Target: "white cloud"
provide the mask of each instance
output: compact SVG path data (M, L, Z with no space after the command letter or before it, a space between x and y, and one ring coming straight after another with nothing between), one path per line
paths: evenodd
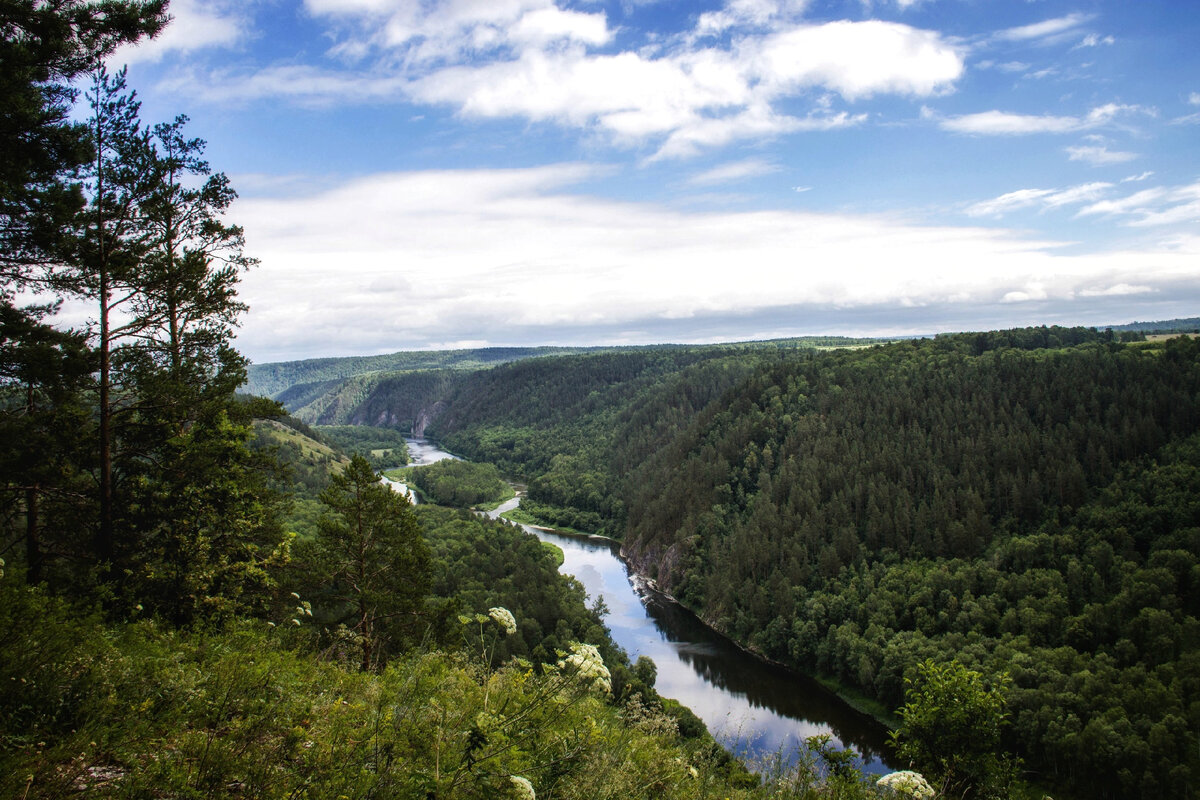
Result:
M331 52L341 58L377 57L373 66L338 72L290 65L272 67L252 75L185 76L175 86L194 84L213 102L233 102L279 96L304 104L398 100L451 107L464 116L482 118L512 117L600 131L620 145L657 147L654 158L681 157L738 140L764 138L791 132L829 130L864 123L867 114L833 106L835 96L848 105L881 94L920 97L949 93L965 70L961 48L935 32L883 21L807 23L797 21L807 3L784 0L732 0L720 11L722 30L733 29L730 37L702 45L703 36L682 37L656 48L612 50L614 35L604 14L561 9L554 0L449 0L421 4L394 0L307 0L308 11L352 31ZM718 24L702 15L694 34Z
M745 212L684 212L651 204L609 202L572 190L571 185L596 175L595 167L559 165L534 169L404 173L370 176L309 197L240 200L234 211L262 265L247 276L241 294L252 309L239 336L240 345L257 359L283 353L374 352L423 346L428 343L523 336L528 340L552 341L565 326L600 326L612 330L718 315L757 314L804 304L847 309L891 308L949 304L967 314L978 304L1070 298L1123 285L1157 288L1195 275L1196 248L1147 253L1057 254L1058 244L986 228L920 225L889 217L773 211Z
M732 182L779 172L779 165L760 159L747 159L740 161L725 163L695 175L688 179L687 184L697 186L708 186Z
M1144 111L1140 107L1110 103L1093 109L1082 117L1020 114L994 110L944 119L939 122L944 130L977 135L1024 135L1040 133L1067 133L1101 127L1113 121L1118 115Z
M1200 112L1176 118L1172 120L1172 124L1200 124ZM1191 92L1188 98L1189 105L1200 105L1200 92Z
M1124 224L1133 227L1162 227L1176 225L1193 225L1200 222L1200 181L1189 185L1170 187L1152 187L1118 199L1098 201L1080 210L1077 216L1105 215L1125 218Z
M1119 283L1100 289L1084 289L1079 293L1085 297L1098 297L1125 296L1141 294L1147 294L1155 291L1152 287L1144 285L1133 285L1126 283Z
M1010 212L1039 205L1044 210L1053 209L1097 200L1107 192L1113 185L1106 182L1093 182L1063 189L1024 189L1010 192L993 199L973 204L966 209L967 215L974 217L998 217Z
M811 85L831 89L851 100L882 93L926 96L946 92L963 73L963 55L936 33L899 24L879 21L854 22L841 21L812 26L801 26L767 37L752 56L756 76L783 91Z
M692 38L721 34L730 29L749 26L760 27L799 20L809 4L809 0L729 0L721 10L704 12L700 15Z
M1075 49L1094 47L1102 45L1111 45L1115 44L1115 38L1110 35L1102 37L1096 34L1087 34L1084 38L1076 47Z
M741 113L719 118L700 119L671 133L649 162L670 158L683 158L695 155L705 148L719 147L744 138L762 138L784 133L826 131L858 125L866 120L866 114L853 115L843 112L833 114L814 112L804 119L777 114L760 104Z
M995 39L1007 41L1024 41L1054 39L1075 30L1092 19L1090 15L1078 13L1073 13L1066 16L1018 27L1007 29L996 34Z
M1167 196L1167 190L1160 187L1146 189L1120 199L1100 201L1090 205L1078 212L1079 216L1106 214L1114 215L1135 214L1141 214Z
M220 0L173 0L169 7L171 22L159 36L135 46L121 47L111 60L120 63L131 63L160 60L169 53L188 53L205 48L228 47L238 44L249 34L249 22L239 14L241 5Z
M961 133L981 135L1020 135L1038 133L1065 133L1080 129L1082 122L1078 118L1072 117L1027 115L992 110L942 120L940 124L943 129Z
M449 104L474 117L518 116L580 127L598 125L619 140L637 142L662 137L658 157L680 157L737 140L805 130L827 130L863 122L864 115L829 111L825 94L814 102L815 109L805 117L782 114L775 109L776 102L813 90L834 91L851 101L881 93L923 96L947 91L964 70L961 54L935 34L896 24L873 22L791 26L765 36L740 38L731 49L684 49L656 58L633 52L594 55L581 47L555 51L525 50L518 58L437 69L411 82L410 91L419 102Z
M1001 71L1011 73L1017 73L1029 71L1031 65L1025 62L1013 61L990 65Z
M348 72L333 72L306 65L282 65L268 68L246 75L218 72L200 76L191 72L182 72L160 82L157 88L166 93L187 93L190 98L217 104L243 104L269 99L284 99L302 106L327 106L348 103L395 101L403 95L406 85L404 79L393 76L378 76Z
M1023 189L1007 193L991 200L983 201L973 204L965 210L967 214L974 217L999 216L1012 211L1036 205L1046 197L1052 194L1054 190L1038 189Z
M560 40L580 42L594 46L606 44L612 37L603 14L587 14L571 11L564 11L556 7L548 7L529 12L523 16L511 30L511 34L514 40L522 43L542 45Z
M1130 152L1109 150L1103 145L1089 145L1085 146L1076 146L1065 148L1071 161L1083 161L1098 166L1122 163L1136 159L1138 154Z

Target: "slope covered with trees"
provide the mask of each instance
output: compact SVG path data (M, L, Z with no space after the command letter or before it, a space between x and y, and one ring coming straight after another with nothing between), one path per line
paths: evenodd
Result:
M1010 675L1011 724L1004 729L1005 744L1023 755L1028 773L1093 797L1188 797L1200 769L1200 711L1191 698L1200 678L1200 560L1196 440L1200 411L1200 345L1184 337L1160 344L1124 343L1108 330L1033 328L951 336L834 353L757 347L677 349L532 360L465 376L442 396L429 428L457 451L529 479L532 511L548 522L619 536L632 563L719 629L769 658L829 676L896 709L919 662L957 660L987 676ZM379 391L371 399L379 409L396 400Z
M978 350L966 337L859 356L785 365L755 377L637 471L628 513L626 552L648 573L716 626L772 658L838 677L896 707L911 665L922 658L959 658L989 674L1012 673L1015 722L1009 734L1034 770L1098 796L1185 796L1195 777L1199 720L1190 698L1197 677L1197 596L1196 439L1200 361L1195 343L1179 338L1158 352L1095 343L1064 350Z

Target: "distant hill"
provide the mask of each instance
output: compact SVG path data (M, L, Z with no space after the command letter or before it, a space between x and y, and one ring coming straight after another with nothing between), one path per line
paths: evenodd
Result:
M1115 332L1129 331L1145 333L1194 332L1200 332L1200 317L1190 317L1163 321L1143 322L1133 322L1121 325L1105 326Z
M307 405L326 393L337 389L344 379L371 374L410 372L424 370L475 370L535 357L662 349L684 349L702 346L664 344L639 346L553 347L497 347L459 350L405 351L382 355L324 358L250 365L244 390L248 393L278 399L293 410ZM864 346L892 340L835 336L809 336L722 345L703 345L703 347L737 347L750 346L789 349L798 347L828 349Z
M464 350L405 351L382 355L324 358L250 365L248 371L246 389L251 394L274 397L279 393L296 385L323 383L371 373L435 369L475 369L527 358L546 355L580 353L592 348L569 348L547 347L517 348L496 347Z

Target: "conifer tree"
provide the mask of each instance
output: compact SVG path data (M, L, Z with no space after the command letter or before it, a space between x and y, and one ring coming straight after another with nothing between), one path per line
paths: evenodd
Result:
M5 428L22 433L6 438L0 487L14 499L6 525L23 528L31 580L39 578L45 557L43 533L56 526L61 531L87 528L76 478L92 461L77 444L86 434L86 415L68 416L67 409L81 410L80 335L59 331L44 321L54 304L23 308L15 304L16 293L24 288L52 294L64 289L62 266L74 247L77 215L85 203L74 172L91 158L87 127L69 118L77 93L71 83L121 46L158 33L167 21L165 0L3 0L0 4L0 192L0 372L0 404ZM65 501L68 513L57 519L38 501L52 496ZM34 442L43 446L39 460Z
M384 485L363 456L356 454L340 474L335 474L320 498L329 511L319 523L316 547L317 562L333 606L331 614L356 634L361 644L360 668L367 671L380 661L388 644L385 627L417 615L429 590L431 579L430 553L408 499Z

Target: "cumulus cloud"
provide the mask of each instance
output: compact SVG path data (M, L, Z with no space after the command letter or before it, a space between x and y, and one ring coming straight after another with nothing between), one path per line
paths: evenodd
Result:
M446 67L414 79L408 91L420 102L454 105L465 115L485 117L517 116L575 126L597 125L618 139L637 142L663 136L659 157L684 156L735 140L805 130L826 130L862 122L863 115L817 107L804 118L776 111L777 101L813 90L838 93L849 102L881 93L922 96L947 90L963 71L961 55L933 33L896 24L873 22L793 26L764 36L741 39L730 49L707 48L685 49L658 57L630 51L595 54L581 47L554 51L524 50L518 58Z
M968 308L1072 299L1084 291L1103 292L1122 285L1157 288L1193 275L1197 248L1157 253L1058 254L1059 244L992 228L921 225L886 216L778 211L732 212L683 211L646 203L613 202L586 195L577 185L597 176L596 168L569 163L533 169L396 173L370 176L303 198L258 198L239 201L233 214L252 233L252 252L263 264L247 276L241 295L252 307L238 340L259 361L298 352L378 352L462 341L561 341L568 329L593 342L628 337L662 341L682 330L700 331L716 319L740 319L744 337L748 318L783 320L799 308L822 308L866 315L891 308Z
M962 55L938 34L900 24L872 20L863 22L838 21L819 25L800 26L769 36L747 54L754 77L781 92L801 87L817 86L832 90L851 100L882 93L927 96L948 90L963 72Z
M228 47L238 44L248 35L249 23L240 13L240 5L223 0L173 0L168 9L173 20L158 37L134 46L121 47L113 57L114 62L128 64L146 61L159 61L169 53L186 53L207 48Z
M308 104L389 100L445 106L468 118L514 117L603 132L619 145L656 147L655 158L682 157L731 142L801 131L829 130L862 123L868 116L852 104L880 95L926 97L949 93L965 70L961 48L938 33L879 20L807 23L800 19L807 3L794 0L729 0L719 11L702 14L691 34L651 48L615 47L616 35L604 14L564 9L553 0L501 0L416 3L393 0L305 0L309 13L332 22L341 38L332 49L338 57L362 60L360 67L340 71L279 65L246 75L185 76L179 81L197 85L210 101L233 102L277 96Z

